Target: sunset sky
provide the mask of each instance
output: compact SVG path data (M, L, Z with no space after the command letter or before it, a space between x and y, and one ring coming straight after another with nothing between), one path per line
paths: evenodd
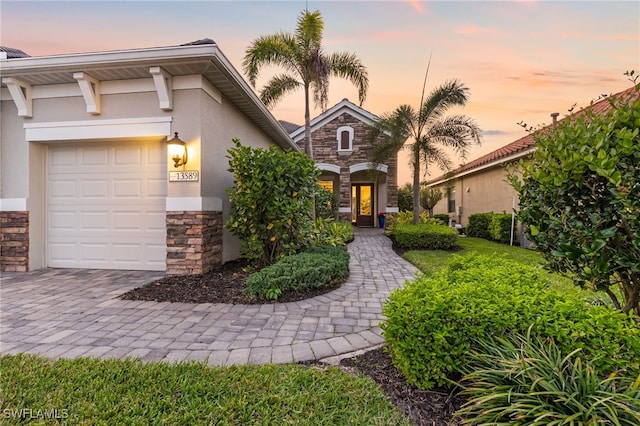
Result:
M20 49L33 56L175 45L210 37L240 72L245 49L255 37L282 31L293 32L299 14L307 5L310 10L320 10L325 21L324 46L327 52L348 51L357 54L368 69L370 86L364 108L377 115L391 111L403 103L418 107L426 66L431 53L432 61L427 83L427 92L450 78L458 78L470 88L470 103L461 112L475 119L483 130L483 144L470 150L469 161L527 134L516 123L523 121L533 126L550 122L550 113L558 112L563 116L574 103L584 106L599 95L619 92L632 85L623 72L633 69L640 73L640 1L630 1L416 1L180 1L95 1L21 1L1 0L0 5L0 45ZM303 98L301 92L285 99L272 110L276 118L303 124ZM346 97L357 103L357 92L349 83L333 78L329 91L329 106ZM400 169L400 183L411 180L408 166ZM452 157L456 166L462 160Z

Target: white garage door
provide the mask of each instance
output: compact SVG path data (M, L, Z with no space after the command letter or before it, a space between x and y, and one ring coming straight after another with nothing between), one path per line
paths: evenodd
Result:
M47 255L49 267L121 269L134 270L165 270L166 248L165 201L166 195L166 150L162 141L106 143L88 142L76 144L50 144L48 159L48 246Z

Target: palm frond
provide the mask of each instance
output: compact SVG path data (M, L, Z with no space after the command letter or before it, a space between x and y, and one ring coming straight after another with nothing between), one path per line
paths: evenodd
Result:
M267 107L272 107L287 94L303 86L303 84L292 76L283 74L281 74L273 77L263 88L260 94L260 98Z
M321 47L324 25L323 20L319 11L310 12L306 10L304 10L298 19L295 34L296 41L299 46L303 47L303 50L316 50Z
M334 53L329 56L328 61L331 74L347 79L358 89L358 94L359 104L362 105L365 101L369 83L368 78L368 74L366 69L360 60L355 54L347 52L342 52L338 53Z
M448 81L434 89L420 107L420 125L425 126L430 121L436 120L445 114L447 110L453 106L464 106L467 102L469 89L462 83L454 79Z
M446 152L438 146L428 145L420 151L420 157L421 161L425 164L425 169L423 172L425 177L428 175L429 165L434 164L442 170L447 171L451 170L453 164Z
M473 144L480 144L480 137L481 131L475 120L463 115L450 115L441 120L437 121L430 127L427 135L430 144L437 143L452 149L464 157L466 157L467 149Z
M294 58L299 55L299 48L296 44L295 39L289 34L281 32L271 35L258 37L247 49L243 61L243 70L249 81L254 88L261 67L267 65L277 65L282 67L289 71L301 75L301 71Z

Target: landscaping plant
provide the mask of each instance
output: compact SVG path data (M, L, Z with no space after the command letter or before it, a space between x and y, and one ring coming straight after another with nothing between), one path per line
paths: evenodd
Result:
M584 355L582 350L576 349L567 353L552 340L533 336L530 331L524 335L514 335L478 341L463 368L465 374L460 383L464 389L463 394L470 399L457 413L462 425L528 425L533 426L566 425L606 425L637 426L640 422L640 375L635 378L619 371L603 376Z
M443 270L428 277L419 277L392 293L383 307L383 313L387 318L382 326L386 343L395 364L410 382L421 388L446 385L463 371L473 347L471 339L484 340L510 332L524 332L533 325L532 334L552 338L566 354L580 348L602 374L608 374L623 367L635 374L640 373L640 329L635 321L626 315L605 306L589 305L578 291L557 290L552 288L547 273L538 267L526 265L498 256L468 254L454 257Z
M604 112L587 109L533 134L537 146L532 160L521 164L522 179L514 175L509 179L520 197L518 218L524 223L527 236L546 257L552 269L571 275L578 285L607 293L616 307L626 313L634 312L640 318L640 84L621 96L608 100L610 108ZM621 297L612 289L619 285Z
M242 256L260 267L269 265L286 255L294 254L308 245L313 224L310 215L312 204L312 197L318 190L317 178L319 174L314 162L303 153L295 152L281 152L275 146L266 149L243 146L238 139L233 138L235 148L229 149L229 171L233 173L235 186L227 189L232 208L229 218L224 227L240 239Z
M403 224L395 226L394 233L394 240L398 247L403 249L442 250L447 250L452 248L456 245L458 233L456 229L444 225L424 223L404 225Z
M326 245L333 246L342 246L354 240L354 235L353 224L346 222L337 222L332 219L317 218L314 224L311 236L311 245L316 246Z
M344 282L349 276L349 254L346 247L319 246L312 247L301 253L285 257L276 263L250 275L244 292L260 299L277 300L283 293L305 289L329 287Z

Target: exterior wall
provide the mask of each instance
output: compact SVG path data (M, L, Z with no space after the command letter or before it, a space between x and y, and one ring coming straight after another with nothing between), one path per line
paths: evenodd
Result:
M227 150L233 146L232 137L238 137L245 146L268 147L274 143L271 139L200 75L179 77L190 89L173 90L173 110L167 111L160 109L152 78L113 82L103 81L102 86L120 87L133 93L102 94L101 99L101 115L87 113L85 103L77 84L65 84L33 87L33 118L20 117L7 89L2 89L0 124L0 209L3 220L16 209L8 209L7 205L16 203L22 206L19 213L30 219L31 225L25 228L24 244L20 250L28 250L27 262L30 269L46 267L46 173L47 147L57 141L28 142L24 124L68 122L92 122L147 117L166 120L166 132L148 137L165 137L179 131L179 137L187 143L189 157L186 166L175 169L167 153L168 171L198 170L201 178L196 182L167 182L167 233L171 229L172 241L166 240L172 251L167 258L167 273L203 273L220 264L239 257L239 240L223 229L222 225L228 216L230 208L225 189L233 184L233 177L228 171ZM98 133L87 139L68 138L73 142L89 144L100 137ZM191 235L196 231L202 233L202 241L193 238L181 239L180 235ZM178 252L186 255L179 266L176 260ZM5 238L18 238L8 232ZM2 265L10 265L3 256Z
M228 219L231 209L226 189L233 186L233 175L228 171L229 165L227 156L228 150L234 146L232 139L237 137L243 145L259 148L267 148L273 144L270 138L264 133L224 97L219 102L204 94L201 99L202 107L201 115L202 161L201 167L202 197L210 197L221 202L222 218L223 223ZM222 229L222 263L237 259L240 254L240 240L228 231Z
M456 178L453 183L456 190L456 209L462 206L462 216L448 212L447 184L440 184L435 187L442 190L444 196L434 209L434 214L447 214L457 222L467 227L469 215L489 212L502 213L511 213L514 205L514 196L516 208L518 203L517 193L507 180L507 174L504 168L499 166L479 171L479 172Z
M340 212L338 219L351 222L351 213L346 212L351 206L351 184L358 182L373 182L372 178L365 172L360 172L356 175L351 174L350 166L369 162L372 154L371 147L366 141L366 137L369 127L366 123L347 113L343 113L311 133L314 155L314 160L319 163L325 163L340 166L339 187L338 191ZM397 210L397 156L384 163L388 166L386 174L380 173L376 182L377 196L373 207L378 211ZM354 128L354 135L352 151L338 151L337 130L345 125Z

